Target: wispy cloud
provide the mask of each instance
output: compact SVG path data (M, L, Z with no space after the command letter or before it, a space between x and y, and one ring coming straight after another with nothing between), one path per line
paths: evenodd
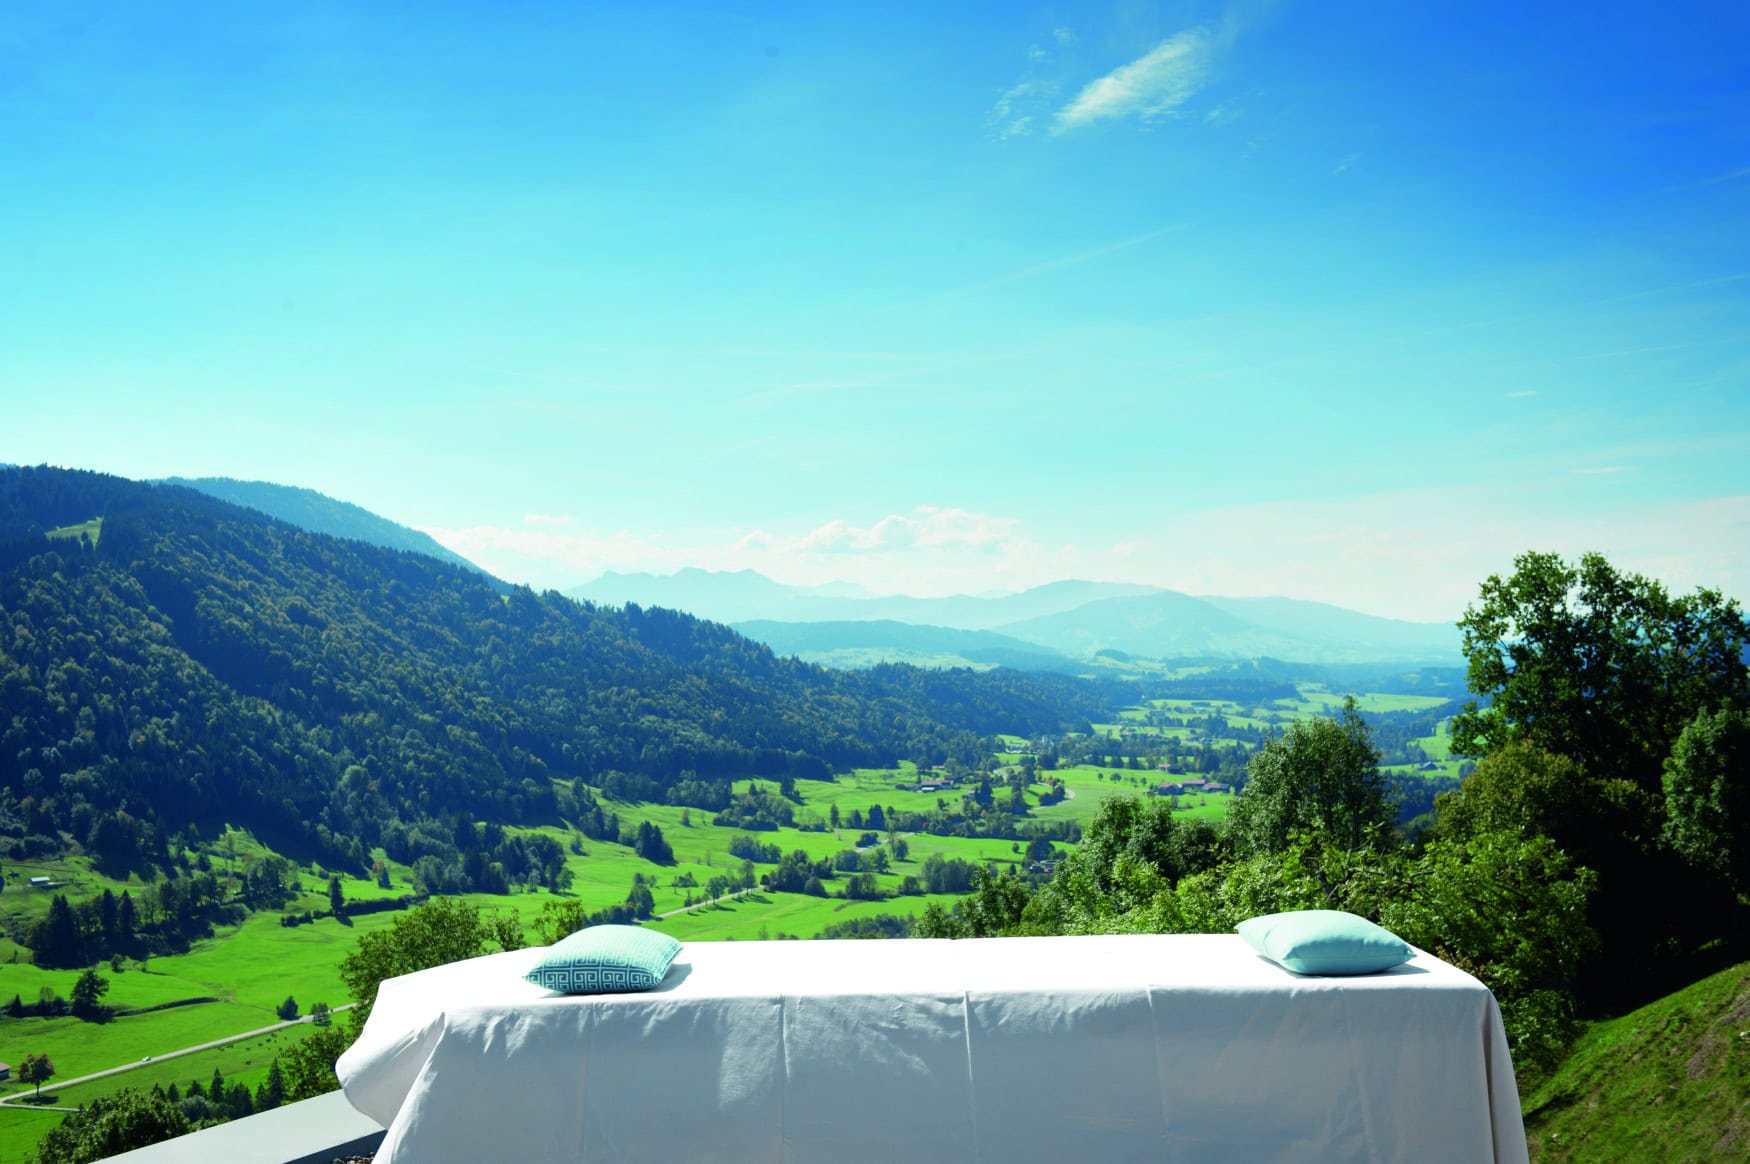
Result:
M1519 390L1503 394L1505 399L1521 399L1539 396L1539 392L1535 390Z
M1170 115L1197 94L1208 80L1215 51L1221 40L1213 26L1201 26L1180 32L1157 45L1146 54L1087 84L1070 103L1056 113L1051 132L1058 135L1105 119L1132 117L1150 120Z
M988 118L990 129L1000 138L1009 138L1030 133L1036 121L1036 110L1053 100L1059 91L1058 82L1038 77L1030 77L1022 80L999 96ZM1035 49L1036 55L1029 58L1037 62L1049 59L1042 49Z
M1750 167L1741 167L1730 171L1682 184L1664 187L1653 192L1657 195L1692 191L1728 183L1750 179Z
M1576 475L1613 475L1629 471L1628 467L1620 466L1600 466L1598 467L1585 467L1572 469L1571 472Z
M572 524L575 519L569 516L532 513L524 516L522 520L525 525L543 527L559 527Z
M1186 229L1188 224L1176 223L1142 234L1104 244L1076 253L1020 268L992 278L944 292L939 297L956 296L984 291L1080 264L1152 241L1165 235Z

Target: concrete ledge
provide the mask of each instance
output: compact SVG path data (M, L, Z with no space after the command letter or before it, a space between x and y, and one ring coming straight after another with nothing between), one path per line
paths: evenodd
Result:
M379 1145L385 1133L375 1122L355 1110L338 1091L108 1158L105 1164L249 1164L330 1164L338 1157L369 1154Z

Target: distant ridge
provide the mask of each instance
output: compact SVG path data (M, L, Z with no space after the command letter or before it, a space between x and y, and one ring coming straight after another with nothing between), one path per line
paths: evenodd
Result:
M422 554L484 575L503 588L504 584L476 564L445 547L426 534L394 522L361 507L306 488L256 481L245 481L223 477L190 479L172 476L155 483L179 485L240 506L250 508L310 532L351 539L386 548Z
M1144 585L1073 580L1050 583L1018 593L991 597L960 595L926 598L899 595L875 596L843 582L814 586L789 586L751 570L724 572L688 568L669 575L610 572L593 581L567 592L568 596L602 604L623 605L628 602L684 610L699 617L730 623L747 621L812 622L891 620L913 624L969 630L991 629L1003 623L1066 611L1095 599L1153 593L1159 588Z
M1155 595L1102 600L1064 613L999 627L1005 633L1072 654L1089 654L1102 649L1115 649L1156 658L1198 656L1233 658L1265 656L1298 662L1335 663L1386 661L1455 663L1460 658L1460 637L1454 625L1399 622L1319 603L1282 599L1198 598L1165 590Z
M1036 670L1072 670L1102 651L1152 659L1246 659L1263 657L1320 665L1376 663L1453 666L1461 662L1459 633L1453 624L1408 622L1374 616L1328 604L1285 598L1198 597L1142 584L1065 580L1006 595L929 597L845 595L846 586L789 586L751 570L729 572L687 569L668 575L610 573L568 593L601 604L668 607L729 624L780 652L835 666L864 666L880 661L998 664ZM970 632L995 632L989 641L964 637Z

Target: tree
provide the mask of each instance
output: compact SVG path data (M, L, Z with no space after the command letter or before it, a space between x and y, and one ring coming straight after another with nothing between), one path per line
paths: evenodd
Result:
M255 1094L255 1107L257 1111L273 1110L285 1102L286 1088L283 1072L277 1056L270 1063L267 1074Z
M1750 628L1737 604L1706 588L1674 600L1658 581L1616 571L1602 555L1586 554L1572 567L1554 553L1521 554L1510 577L1491 576L1482 585L1480 597L1460 621L1470 690L1488 699L1486 708L1472 703L1453 721L1452 751L1480 757L1520 739L1576 761L1594 780L1627 779L1651 801L1660 797L1663 763L1683 728L1700 712L1744 703L1750 692L1744 651Z
M283 1021L291 1021L297 1018L299 1014L299 1007L294 996L288 996L276 1010L278 1017Z
M1346 850L1380 847L1388 841L1395 814L1389 783L1377 769L1379 754L1372 744L1371 733L1350 696L1337 720L1321 717L1294 722L1282 736L1269 737L1247 765L1248 783L1229 808L1228 833L1243 856L1284 851L1294 831L1307 828Z
M339 963L340 978L359 1005L354 1012L356 1023L366 1019L382 980L473 957L486 952L485 944L490 934L477 906L454 898L435 898L397 917L388 928L363 935L354 950Z
M1718 877L1696 879L1689 859L1702 856L1706 769L1700 734L1693 736L1679 767L1667 769L1686 726L1721 709L1750 706L1750 674L1744 659L1750 628L1737 604L1706 588L1675 599L1657 581L1618 572L1601 555L1587 554L1573 567L1554 554L1529 553L1517 558L1511 577L1490 576L1461 622L1471 690L1489 701L1485 708L1472 703L1453 721L1452 750L1486 759L1523 745L1571 760L1582 778L1569 788L1540 792L1537 824L1575 862L1596 872L1600 885L1590 915L1611 965L1587 967L1579 991L1600 1009L1625 1010L1687 982L1705 961L1707 943L1734 929L1742 908ZM1672 805L1689 816L1671 824ZM1672 771L1674 799L1666 790L1666 771Z
M1403 884L1383 896L1376 907L1380 922L1404 939L1460 966L1484 981L1500 1001L1516 1064L1548 1070L1561 1058L1575 1033L1573 991L1583 963L1597 951L1599 939L1586 920L1588 903L1597 886L1597 877L1562 853L1548 837L1493 832L1458 840L1437 840L1405 871ZM1362 912L1372 912L1369 902L1359 904Z
M103 1011L100 1002L101 997L110 989L110 982L98 975L94 969L86 969L77 980L71 992L71 1000L73 1013L80 1018L89 1019L99 1016Z
M61 1124L45 1133L38 1146L36 1158L40 1164L81 1164L101 1160L189 1133L193 1128L177 1103L164 1093L126 1089L90 1101L83 1109L68 1116Z
M1663 838L1686 862L1726 882L1736 894L1750 891L1750 715L1739 709L1723 708L1713 714L1700 713L1683 730L1664 765L1663 786L1667 815Z
M65 897L57 894L52 900L47 916L31 925L26 941L33 952L33 957L37 964L45 966L76 966L83 962L83 936L78 921Z
M319 1001L312 1005L309 1016L312 1024L318 1027L328 1027L332 1021L330 1008L325 1002Z
M27 1054L20 1065L19 1077L23 1082L34 1085L36 1098L40 1099L40 1085L55 1075L56 1069L48 1055Z
M1515 740L1484 757L1457 790L1436 798L1436 830L1441 836L1463 838L1490 832L1572 838L1608 827L1612 822L1601 817L1600 808L1614 805L1626 811L1634 790L1621 780L1608 787L1588 777L1572 759L1545 751L1530 741Z
M329 879L329 899L332 913L337 918L345 917L345 901L343 889L340 877L336 875Z

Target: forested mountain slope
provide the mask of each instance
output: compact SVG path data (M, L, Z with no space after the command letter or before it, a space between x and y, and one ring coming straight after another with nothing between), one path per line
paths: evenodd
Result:
M359 540L381 547L419 553L484 574L481 568L424 533L402 525L357 506L310 489L258 481L244 481L223 477L190 479L171 476L162 483L184 486L237 505L251 508L308 531Z
M422 556L321 536L176 486L150 486L103 475L38 468L0 471L0 836L14 851L84 844L117 869L155 860L170 830L231 820L285 847L356 860L390 828L441 838L460 820L529 821L554 817L554 776L596 779L613 770L646 775L662 786L741 775L802 776L858 765L977 757L983 733L1053 731L1084 723L1109 706L1090 685L1065 678L887 668L843 674L784 659L722 626L661 609L598 610L556 594L496 593L481 575ZM102 516L96 545L43 535Z

